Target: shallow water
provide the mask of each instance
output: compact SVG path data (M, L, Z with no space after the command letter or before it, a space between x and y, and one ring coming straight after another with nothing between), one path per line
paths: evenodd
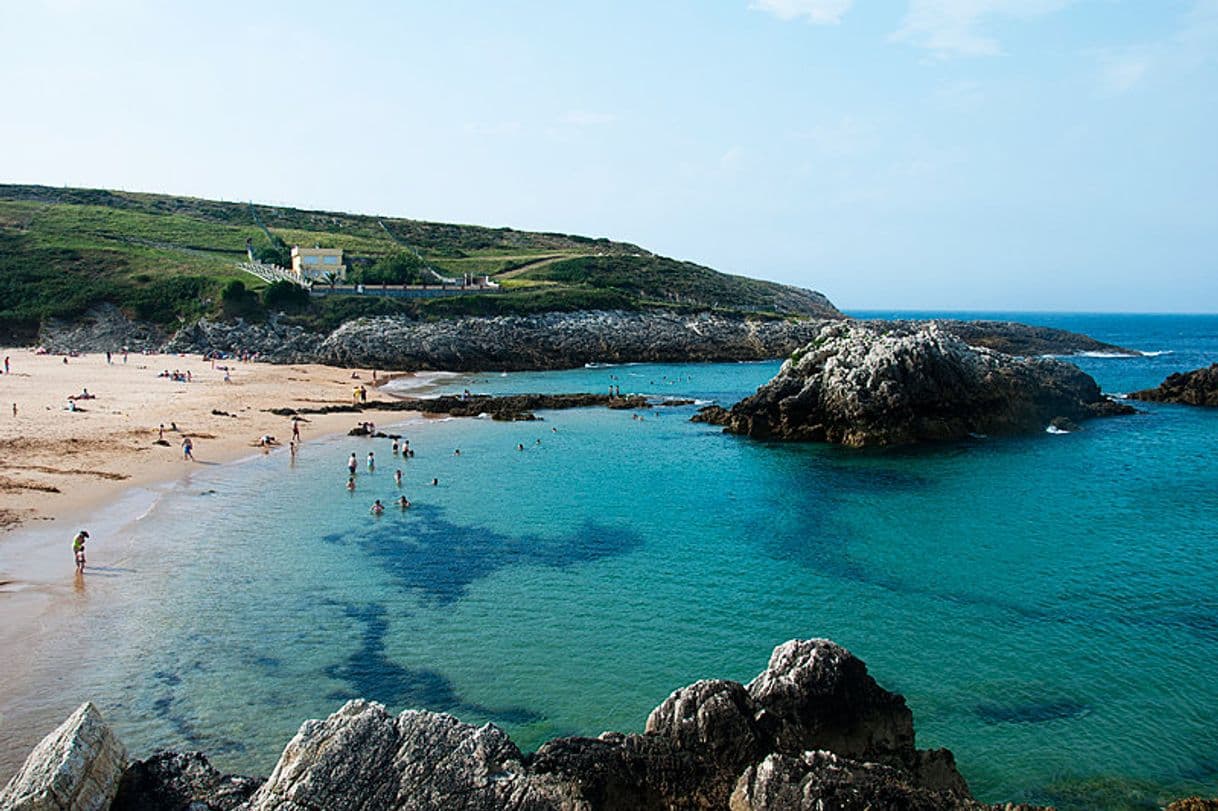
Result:
M526 750L555 735L640 730L648 712L675 688L700 678L749 679L763 668L773 646L792 637L830 636L863 658L881 685L907 695L922 746L948 746L979 798L1052 801L1066 807L1137 807L1186 792L1218 794L1218 577L1212 528L1218 500L1218 413L1150 404L1137 416L1088 423L1084 432L881 452L752 442L687 422L696 406L656 409L642 415L598 409L545 413L540 423L430 420L399 426L417 452L411 461L392 457L388 440L339 439L307 443L294 465L283 452L196 474L116 538L99 539L115 562L88 586L89 636L70 654L46 654L63 704L93 698L138 755L158 747L204 749L225 769L266 773L303 718L325 716L349 696L368 696L395 709L425 707L503 725ZM444 391L605 391L734 401L773 375L778 363L671 366L642 365L514 375L472 375L444 381ZM1108 391L1128 391L1218 359L1218 317L1022 316L1025 321L1085 330L1101 340L1173 354L1127 359L1079 359ZM392 471L400 466L413 507L375 518L367 510L373 498L396 499ZM345 493L345 459L353 450L361 460L357 492ZM369 449L380 461L374 474L362 465Z

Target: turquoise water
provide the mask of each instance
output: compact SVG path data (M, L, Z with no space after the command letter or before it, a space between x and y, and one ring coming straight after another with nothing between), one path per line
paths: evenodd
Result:
M505 726L525 750L555 735L641 730L647 713L673 689L702 677L749 679L763 668L773 646L791 637L832 637L864 659L879 683L908 697L922 746L948 746L981 799L1053 801L1065 807L1153 807L1158 800L1187 793L1218 794L1218 568L1213 519L1218 506L1218 412L1148 404L1138 416L1087 423L1084 432L881 452L753 442L688 422L695 405L633 414L595 409L542 414L544 422L507 424L481 420L432 420L399 426L417 452L409 462L392 457L388 440L339 439L307 443L294 465L283 452L196 474L113 541L122 559L89 582L90 631L61 687L66 702L92 697L139 755L159 746L208 751L225 769L266 773L303 718L325 716L352 695L379 699L391 708L426 707ZM1099 339L1170 355L1077 361L1112 393L1156 384L1168 373L1218 360L1218 317L1034 315L1019 319L1086 331ZM773 375L778 363L669 366L621 366L563 372L453 377L443 390L637 392L733 402ZM394 499L394 468L402 467L413 509L369 515L373 498ZM347 454L361 458L357 492L344 491ZM371 475L361 463L371 449L381 464Z

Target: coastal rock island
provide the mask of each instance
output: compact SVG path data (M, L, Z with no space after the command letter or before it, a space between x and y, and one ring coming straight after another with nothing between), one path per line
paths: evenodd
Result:
M1133 409L1104 396L1095 380L1075 366L1048 357L1021 358L965 343L937 324L886 324L879 322L841 322L825 325L815 339L791 355L774 378L729 410L708 410L700 419L725 426L727 431L757 438L830 442L853 447L894 445L937 440L955 440L978 434L1008 434L1041 431L1057 417L1077 422L1091 417L1130 413Z
M208 809L212 811L303 811L307 809L415 809L636 811L690 809L756 811L786 809L1017 809L1031 806L987 805L974 800L949 750L917 750L912 715L903 697L880 688L859 659L831 640L792 640L775 648L766 669L747 685L725 680L701 681L674 692L649 715L644 734L603 733L595 738L555 738L527 756L494 724L475 727L446 714L411 709L394 716L379 704L353 699L325 720L305 721L266 781L220 774L199 754L161 753L129 765L118 741L104 751L85 747L70 773L56 769L81 726L78 716L96 715L88 704L33 752L18 776L0 794L0 807L7 809ZM71 804L43 802L52 779L58 796L71 797ZM95 758L103 760L107 780L97 781ZM98 721L92 721L87 734L96 739Z
M1147 401L1209 407L1218 407L1218 362L1210 366L1183 373L1172 374L1156 388L1134 392L1128 395L1132 399Z

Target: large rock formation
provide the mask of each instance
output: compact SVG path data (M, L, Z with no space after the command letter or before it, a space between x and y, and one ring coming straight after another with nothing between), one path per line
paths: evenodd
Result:
M165 347L168 352L247 352L274 362L318 362L345 365L460 371L557 369L578 367L588 363L732 361L761 360L784 357L815 338L824 325L841 319L827 314L825 318L766 319L710 313L587 311L526 316L476 317L429 321L397 317L364 318L346 322L328 335L315 334L273 315L265 324L227 323L204 319L179 331ZM960 335L967 341L1024 354L1067 354L1084 351L1128 351L1073 333L1006 322L940 322L941 330ZM915 322L897 322L907 327Z
M103 811L110 807L127 763L126 750L92 704L87 702L38 744L19 771L0 793L0 809L7 811Z
M1139 391L1129 394L1130 398L1139 400L1200 406L1218 407L1218 362L1210 366L1184 373L1171 374L1158 388Z
M880 689L862 662L829 640L791 641L775 649L766 670L747 686L724 680L701 681L674 692L649 715L644 734L605 733L596 738L560 738L544 744L534 755L524 756L503 731L492 725L473 727L445 714L410 709L394 717L378 704L355 699L325 720L304 722L265 783L220 774L200 755L161 754L132 765L125 774L113 809L151 808L188 811L274 811L440 809L547 811L659 811L810 808L979 809L947 750L916 750L911 714L902 697ZM43 773L56 761L43 742L21 773ZM105 804L24 806L30 808L107 808Z
M774 378L725 414L708 414L703 418L725 424L729 431L759 438L824 441L852 446L890 445L929 440L953 440L976 434L1001 434L1043 430L1055 416L1077 421L1094 416L1128 413L1133 409L1104 397L1094 379L1072 365L1048 358L1019 358L982 348L972 348L935 325L840 322L825 325L814 340L795 352Z

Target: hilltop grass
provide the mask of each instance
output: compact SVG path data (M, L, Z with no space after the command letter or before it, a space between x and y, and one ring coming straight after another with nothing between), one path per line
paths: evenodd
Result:
M0 340L31 342L46 319L78 317L97 303L111 302L133 317L170 327L207 315L221 314L220 293L232 280L240 280L253 293L262 293L265 284L235 267L244 258L248 239L258 251L271 246L263 226L284 243L344 248L351 268L366 268L391 255L413 250L445 276L495 276L503 292L413 300L334 296L318 297L292 319L318 329L332 329L346 319L367 315L403 315L432 319L474 315L523 315L555 311L656 308L703 309L773 315L807 312L824 304L805 291L715 272L708 268L654 256L633 245L586 237L316 211L150 194L0 184Z

